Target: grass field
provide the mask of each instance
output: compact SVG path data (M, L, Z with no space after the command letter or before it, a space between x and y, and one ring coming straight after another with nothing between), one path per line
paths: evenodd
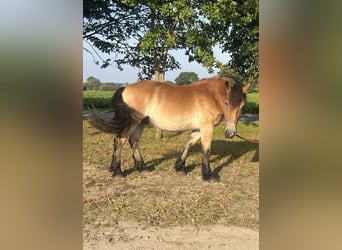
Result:
M112 91L100 91L86 90L88 91L83 91L83 98L110 98L112 97L114 92Z
M259 104L259 93L248 93L247 96L247 102L249 102Z
M182 133L164 132L164 138L158 143L155 138L156 128L146 128L141 139L140 146L144 159L151 171L133 172L125 178L112 178L108 170L113 150L113 135L103 133L91 127L87 120L83 121L83 159L84 163L83 180L84 197L83 204L83 221L85 233L94 232L100 228L114 227L120 221L133 221L152 225L165 226L195 224L202 225L215 224L232 225L253 228L258 228L259 218L258 208L259 196L259 150L258 145L236 139L229 140L224 137L223 131L224 127L222 123L215 128L214 139L212 143L211 168L221 179L217 182L206 182L201 180L201 161L202 157L200 145L195 146L189 156L186 163L189 172L185 176L175 172L173 166L191 132L187 131ZM258 138L259 122L248 123L240 122L237 129L241 135L251 138ZM129 145L125 144L122 154L122 170L131 169L133 162Z

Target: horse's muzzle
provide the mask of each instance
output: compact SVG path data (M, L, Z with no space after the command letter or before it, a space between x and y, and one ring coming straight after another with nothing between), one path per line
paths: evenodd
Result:
M230 132L225 131L224 135L228 138L231 139L235 136L236 133L234 132L228 133Z
M225 126L225 131L224 129L225 137L230 139L234 137L236 134L236 123L233 123L227 122Z

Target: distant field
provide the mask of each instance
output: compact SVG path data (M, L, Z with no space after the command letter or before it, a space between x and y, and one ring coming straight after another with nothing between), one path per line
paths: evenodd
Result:
M89 90L87 91L83 91L83 109L87 109L90 107L94 106L99 109L110 109L111 98L113 95L114 91L93 91Z
M83 98L111 98L114 92L115 91L100 91L86 90L88 91L83 91Z

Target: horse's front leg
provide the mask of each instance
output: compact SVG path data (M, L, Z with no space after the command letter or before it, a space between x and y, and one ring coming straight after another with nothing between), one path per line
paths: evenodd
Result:
M201 135L202 134L198 131L196 131L192 133L190 138L188 142L186 144L182 154L177 160L175 165L175 169L177 172L181 172L179 171L186 173L185 162L188 155L193 145L195 145L198 140L200 139Z
M210 162L211 146L211 142L213 134L213 127L206 127L208 128L201 129L201 141L203 157L202 158L202 179L205 180L210 180L212 177L212 173L210 167Z
M111 163L109 169L112 174L112 176L123 176L123 173L121 169L121 152L124 145L127 140L127 138L123 138L115 137L114 140L114 150Z

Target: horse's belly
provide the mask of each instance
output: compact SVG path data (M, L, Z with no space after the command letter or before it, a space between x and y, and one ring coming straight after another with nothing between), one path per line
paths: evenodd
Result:
M179 107L179 105L173 105L169 104L161 105L159 102L158 105L152 105L147 108L145 115L149 117L150 123L162 130L173 131L181 131L193 129L199 129L200 115L189 110L186 106Z
M189 121L183 121L168 119L154 119L150 117L150 121L152 125L161 129L161 130L172 131L182 131L192 129L198 129L198 127L193 124Z

